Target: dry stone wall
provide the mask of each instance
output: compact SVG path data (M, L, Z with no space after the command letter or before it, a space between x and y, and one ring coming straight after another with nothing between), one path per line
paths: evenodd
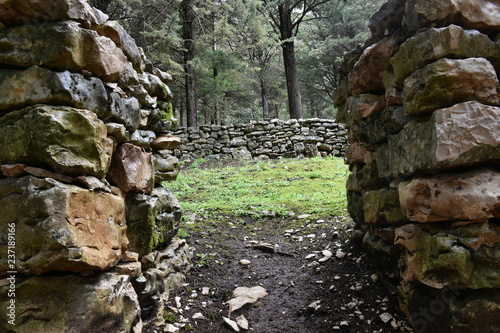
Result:
M281 157L344 156L347 146L346 131L344 125L340 124L333 120L327 119L294 119L286 121L275 119L267 121L254 121L248 124L237 124L225 126L216 125L204 126L197 128L181 128L173 133L182 139L182 144L171 153L182 160L189 160L195 158L206 157L218 159L223 158L268 158L275 159Z
M366 44L347 55L342 66L340 88L336 91L335 104L341 109L337 119L347 125L350 146L346 156L351 172L347 185L349 210L358 227L356 235L387 282L396 287L403 308L417 332L500 332L500 196L498 192L500 173L500 91L498 78L500 70L500 5L499 1L451 0L390 0L370 20L371 38Z
M176 126L171 110L170 75L154 68L134 41L117 22L108 21L106 15L90 6L83 0L8 0L0 2L0 306L0 332L141 332L150 323L162 319L162 303L171 288L182 283L183 274L189 267L190 247L182 240L172 240L180 226L181 210L178 200L160 182L175 180L179 170L179 160L167 152L179 146L179 139L168 134Z

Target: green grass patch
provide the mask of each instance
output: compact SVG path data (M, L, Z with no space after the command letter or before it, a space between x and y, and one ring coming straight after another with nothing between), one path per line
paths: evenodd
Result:
M185 213L193 213L205 217L213 217L217 214L222 215L241 216L248 215L259 218L271 215L280 216L287 216L291 213L300 214L310 214L312 218L326 218L333 215L347 215L346 210L347 203L345 185L348 174L348 168L340 158L329 157L325 158L299 159L285 159L267 162L257 161L249 161L237 166L221 166L213 165L207 168L199 166L203 163L196 163L180 173L176 181L163 184L168 188L173 191L181 203Z

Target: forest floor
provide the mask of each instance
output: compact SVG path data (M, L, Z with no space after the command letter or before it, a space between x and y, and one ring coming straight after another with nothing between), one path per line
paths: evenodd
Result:
M170 325L150 331L215 333L236 331L224 318L234 321L245 318L248 322L248 330L239 327L240 332L270 333L383 332L413 332L398 306L397 296L389 292L384 282L371 264L370 259L350 238L355 224L345 214L333 215L318 214L296 211L279 216L272 213L258 217L242 214L234 215L223 209L219 212L213 210L208 214L196 214L197 208L189 207L181 234L194 249L193 267L182 287L170 294L168 307L164 317ZM240 309L234 310L230 314L228 301L235 298L233 291L239 287L259 287L265 288L265 293L258 295Z

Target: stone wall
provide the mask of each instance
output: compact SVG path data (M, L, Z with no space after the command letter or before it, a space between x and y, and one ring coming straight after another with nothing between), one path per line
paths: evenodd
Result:
M181 128L173 133L182 139L182 144L171 153L182 160L204 157L219 158L269 158L274 159L282 157L344 156L347 146L346 131L344 126L328 119L294 119L286 121L274 119L267 121L255 121L248 124L239 124L224 126L214 125L195 128Z
M178 146L178 140L166 133L176 125L171 113L170 75L153 67L132 39L117 22L108 21L106 15L90 6L83 0L58 0L43 2L36 0L7 0L0 3L0 215L0 332L141 332L145 324L161 317L161 304L169 289L182 281L182 272L189 267L190 249L184 241L172 240L177 231L181 216L181 209L176 197L159 183L175 179L179 170L178 160L164 151Z
M370 20L371 38L365 45L346 56L342 67L341 86L336 93L335 103L340 109L338 120L347 124L350 147L347 153L351 174L347 183L349 210L359 229L356 233L378 269L391 284L397 286L402 307L418 332L500 332L500 198L499 192L500 128L499 85L498 76L500 69L500 5L499 1L406 0L390 0Z

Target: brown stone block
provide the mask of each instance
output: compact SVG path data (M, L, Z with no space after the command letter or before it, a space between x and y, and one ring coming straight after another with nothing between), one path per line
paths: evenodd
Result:
M132 191L136 192L149 193L152 191L154 184L154 168L151 153L146 152L144 149L129 143L125 143L118 147L113 156L109 174L110 180L124 191L128 192Z

